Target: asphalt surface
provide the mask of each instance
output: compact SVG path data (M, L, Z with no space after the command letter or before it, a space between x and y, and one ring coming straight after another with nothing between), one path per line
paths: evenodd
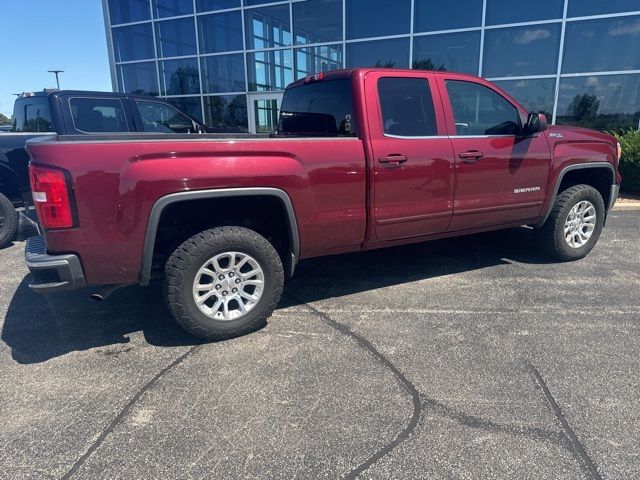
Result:
M587 259L569 264L552 264L539 252L530 230L519 229L305 262L287 287L284 302L264 330L230 341L200 345L174 325L163 302L160 286L125 288L100 305L90 302L86 291L40 297L30 291L20 242L0 252L0 318L2 330L0 355L0 478L301 478L565 478L640 478L640 281L640 211L614 211L597 247Z

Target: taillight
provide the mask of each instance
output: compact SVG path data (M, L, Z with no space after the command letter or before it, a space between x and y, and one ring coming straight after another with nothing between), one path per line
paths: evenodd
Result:
M31 187L35 206L39 221L45 229L54 229L69 228L74 226L74 221L70 196L69 186L64 171L44 166L37 166L30 163L29 167Z

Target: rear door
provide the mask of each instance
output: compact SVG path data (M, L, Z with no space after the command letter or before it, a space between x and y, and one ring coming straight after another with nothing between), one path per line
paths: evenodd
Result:
M523 112L491 85L486 82L466 78L439 76L440 91L446 93L444 104L447 124L455 154L455 199L454 214L449 230L460 230L516 222L526 222L538 216L545 198L550 159L550 151L546 139L541 134L529 139L520 137Z
M446 230L453 212L454 160L451 144L447 136L442 107L433 75L426 72L417 71L396 76L391 72L372 72L367 75L365 85L368 114L370 147L372 154L372 179L370 183L372 189L373 227L377 240L384 241L439 233Z

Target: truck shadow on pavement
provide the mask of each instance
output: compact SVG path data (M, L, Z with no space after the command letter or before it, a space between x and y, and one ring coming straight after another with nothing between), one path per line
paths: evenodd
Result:
M90 289L44 296L32 292L28 287L29 279L28 275L20 283L8 307L1 338L12 350L12 358L20 364L39 363L71 352L130 343L129 335L140 330L149 344L164 347L198 345L199 340L186 334L173 320L164 300L160 283L156 281L148 287L131 286L117 291L103 303L96 303L89 299ZM553 263L541 251L531 230L520 228L366 252L329 257L301 262L293 280L287 284L281 308L430 278L492 267L513 261L531 264Z

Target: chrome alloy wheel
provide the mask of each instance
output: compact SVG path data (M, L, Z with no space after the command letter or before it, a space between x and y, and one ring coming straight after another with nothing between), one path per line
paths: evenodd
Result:
M264 273L258 262L252 257L244 253L236 252L226 252L209 259L198 271L193 282L193 294L196 304L202 313L216 320L229 321L241 318L253 309L261 298L264 291Z
M570 211L565 222L564 231L566 241L571 248L582 248L590 239L595 229L596 223L596 210L593 204L588 201L581 201L574 206Z

